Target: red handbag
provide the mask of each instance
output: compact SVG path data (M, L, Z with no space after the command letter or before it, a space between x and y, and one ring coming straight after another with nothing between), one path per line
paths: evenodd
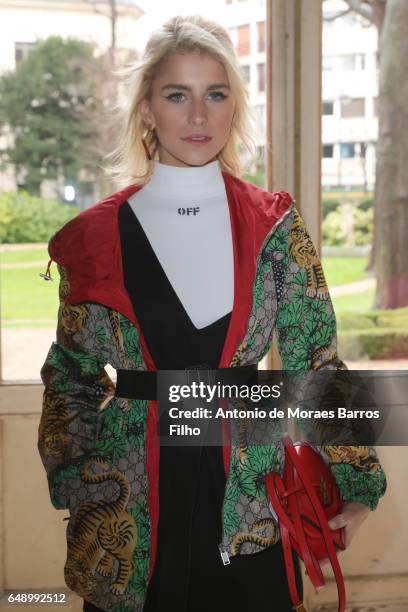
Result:
M296 585L292 554L292 547L303 561L310 579L315 587L324 586L324 578L318 561L328 556L333 569L338 589L338 612L345 612L345 586L336 551L345 549L344 527L332 531L327 522L342 511L342 502L339 489L331 472L321 456L306 441L294 445L289 435L285 432L282 436L285 450L285 460L283 478L276 472L266 474L266 485L269 497L279 520L279 525L287 573L288 583L292 602L297 612L307 612L299 597Z

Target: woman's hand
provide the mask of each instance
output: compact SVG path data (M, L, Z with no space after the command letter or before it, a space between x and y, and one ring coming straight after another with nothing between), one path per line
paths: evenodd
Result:
M345 533L344 531L346 549L348 548L355 533L371 511L369 507L359 502L351 501L343 503L342 511L328 522L329 527L333 530L338 528L345 527ZM319 561L321 567L322 567L331 561L327 557ZM338 550L337 554L342 551Z

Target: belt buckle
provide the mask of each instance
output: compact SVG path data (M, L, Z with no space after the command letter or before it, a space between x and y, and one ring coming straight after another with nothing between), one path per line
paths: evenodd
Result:
M214 385L215 383L215 372L213 368L209 364L205 363L200 363L202 364L190 365L184 368L188 384L192 383L191 376L190 372L197 372L198 378L199 383L203 382ZM200 371L206 371L201 374L200 376ZM201 377L203 377L202 381Z

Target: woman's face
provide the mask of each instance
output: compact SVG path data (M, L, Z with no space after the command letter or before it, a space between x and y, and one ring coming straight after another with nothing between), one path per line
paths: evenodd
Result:
M153 80L150 100L142 100L140 110L145 124L155 128L159 142L158 149L160 162L169 165L184 167L204 165L215 159L217 154L222 150L229 138L235 107L235 101L229 86L229 81L224 66L209 55L196 53L174 53L162 65Z

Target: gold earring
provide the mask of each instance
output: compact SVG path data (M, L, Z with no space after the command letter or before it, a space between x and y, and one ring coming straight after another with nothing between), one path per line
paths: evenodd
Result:
M153 130L149 125L145 130L144 132L141 140L148 160L152 160L152 157L146 141L148 136Z

